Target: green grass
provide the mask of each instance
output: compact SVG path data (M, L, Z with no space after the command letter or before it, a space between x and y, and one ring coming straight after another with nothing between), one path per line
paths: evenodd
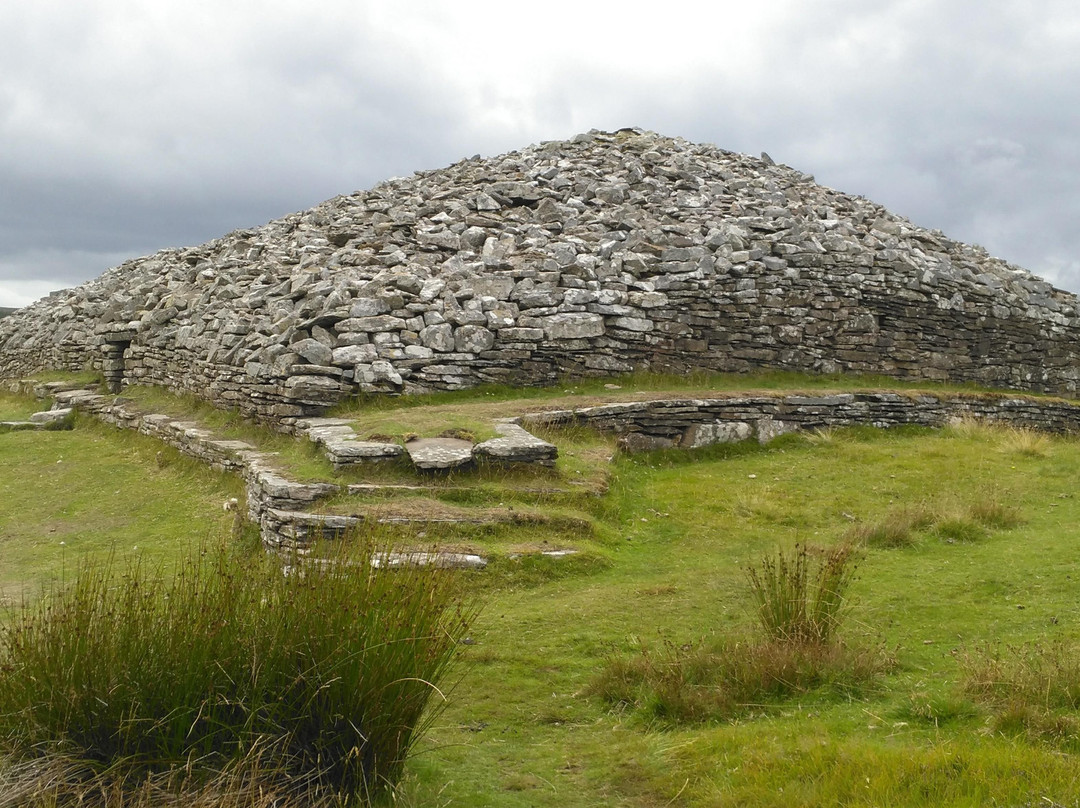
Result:
M1039 740L1047 740L1074 752L1080 752L1080 721L1076 714L1080 706L1080 646L1074 643L1057 641L1047 644L1002 645L990 643L968 651L960 658L965 694L988 707L993 715L994 726L1001 732L1024 735Z
M1077 442L1068 438L1012 437L1004 430L968 425L953 429L839 430L820 439L788 435L763 448L753 444L615 457L607 492L587 509L594 529L585 553L565 559L499 557L487 570L486 607L471 630L464 675L452 700L407 767L400 805L537 806L933 805L1076 805L1080 800L1076 753L1067 733L1047 731L1067 708L1055 707L1048 720L1019 674L1011 698L1025 708L1005 711L965 687L968 660L987 648L1080 648L1080 609L1075 594L1080 559ZM850 609L840 634L854 647L885 649L897 666L865 687L808 687L717 720L656 724L587 693L611 657L631 658L643 648L718 651L728 639L752 635L756 617L745 571L763 557L797 544L832 545L861 525L907 523L901 541L864 541L864 557L849 590ZM553 538L533 525L429 530L431 539L449 543L540 544ZM32 486L20 463L3 463L0 479ZM153 451L133 457L137 476L154 477ZM498 492L482 486L472 503L487 508ZM0 441L26 440L18 459L26 462L35 436L12 435ZM48 440L75 439L76 433L51 433ZM465 395L436 402L465 405ZM60 563L56 556L39 561L43 568Z
M1073 585L1080 548L1069 527L1079 515L1069 482L1080 469L1072 441L1056 439L1046 457L1018 457L1002 449L994 433L961 437L949 432L910 429L881 433L863 429L827 447L794 437L764 449L718 447L695 454L665 453L621 458L613 486L619 541L610 567L593 575L497 594L477 625L472 670L462 687L473 696L454 701L434 735L436 751L414 764L412 790L418 805L436 798L462 805L770 805L1022 805L1045 798L1072 805L1080 796L1073 762L1060 747L986 731L991 714L964 695L957 653L988 639L1077 642L1080 618ZM933 535L903 550L868 548L851 590L847 636L853 642L890 649L899 666L866 693L826 687L738 713L737 719L658 730L588 695L588 688L611 655L634 655L640 647L718 648L722 639L752 630L755 606L745 587L745 569L780 544L836 541L856 519L874 521L906 503L985 501L990 491L1025 521L1020 527L990 527L978 543L951 543Z
M174 560L190 546L232 525L232 515L223 513L222 506L227 499L243 496L243 485L237 477L216 472L149 438L116 429L82 417L72 431L14 432L0 435L0 604L19 601L24 595L33 595L44 583L72 572L84 555L139 554L151 560Z
M0 421L16 421L27 420L31 414L48 408L46 403L34 401L30 398L0 391Z

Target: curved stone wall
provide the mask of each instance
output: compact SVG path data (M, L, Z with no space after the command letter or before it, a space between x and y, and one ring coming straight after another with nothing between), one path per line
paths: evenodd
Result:
M897 377L974 382L1018 389L1075 392L1080 371L1077 299L1020 269L898 217L871 202L815 184L813 178L785 166L638 130L590 134L390 181L250 230L238 231L199 247L166 251L126 263L75 289L59 292L0 321L0 377L19 377L43 368L100 368L112 385L150 383L183 390L264 418L287 419L316 413L345 395L455 389L487 382L540 385L571 375L609 375L637 369L746 371L766 367L818 372L873 372Z
M1051 433L1068 434L1080 433L1080 405L1062 399L1009 396L1005 394L927 394L895 392L862 392L818 395L736 394L706 399L668 399L609 404L579 409L533 413L520 417L524 425L584 426L619 435L620 446L629 451L646 451L673 448L690 448L755 439L764 444L787 432L866 425L881 428L904 426L942 427L956 420L965 418Z

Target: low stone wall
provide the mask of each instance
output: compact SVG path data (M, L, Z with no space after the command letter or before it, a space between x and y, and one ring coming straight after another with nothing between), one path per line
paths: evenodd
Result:
M734 395L704 399L670 399L608 404L585 408L525 414L512 422L516 425L584 426L618 434L625 450L638 451L677 447L692 448L751 439L764 443L791 431L863 425L885 428L907 425L940 427L957 418L983 419L1047 432L1068 433L1080 431L1080 404L1059 399L987 394L910 394L886 392L864 392L821 395ZM86 389L66 389L64 384L8 383L11 390L53 398L57 407L72 407L110 423L156 438L214 467L243 475L248 519L259 525L263 544L274 551L306 547L315 536L336 537L362 524L363 517L320 514L311 510L317 503L332 496L370 490L373 486L323 482L303 483L288 479L274 464L272 454L261 452L247 442L221 439L195 423L165 415L141 413L123 399ZM411 486L387 486L405 490Z
M520 419L527 425L581 425L618 434L622 446L632 452L676 447L691 448L755 438L764 443L783 433L799 430L866 425L884 428L906 425L942 427L954 419L967 417L990 420L1052 433L1080 432L1080 404L1058 399L986 394L972 395L940 395L879 392L820 395L738 395L706 399L673 399L609 404L586 408L529 414Z
M363 523L363 517L321 514L310 511L318 502L340 494L358 493L376 487L322 482L301 483L290 479L275 466L272 453L264 453L244 441L219 439L213 432L194 423L162 414L144 414L123 398L61 383L42 384L24 381L7 384L12 391L54 399L57 407L76 408L103 421L153 437L215 468L241 474L245 482L246 511L249 519L258 525L264 546L275 551L305 547L316 537L336 538ZM521 463L530 462L545 466L553 465L556 452L555 447L533 437L515 424L498 424L505 437L475 445L476 456L491 462ZM323 419L296 425L298 435L325 444L326 436L318 431L327 427ZM409 486L389 486L393 489L405 489Z
M274 467L271 454L258 451L254 446L243 441L220 439L212 432L194 423L162 414L148 414L138 411L123 399L85 389L65 390L61 386L36 385L29 388L39 396L50 396L61 406L70 406L120 428L130 429L155 438L217 469L241 474L245 482L247 518L259 526L263 543L269 549L284 549L303 545L310 536L306 527L314 515L302 512L321 499L338 494L344 487L330 483L300 483L289 479ZM29 391L24 384L23 392Z

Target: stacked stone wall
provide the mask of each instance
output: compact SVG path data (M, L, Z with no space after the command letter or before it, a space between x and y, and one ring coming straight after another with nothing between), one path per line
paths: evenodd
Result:
M717 443L734 442L755 437L763 443L788 432L866 425L881 428L916 426L939 428L963 418L1058 434L1080 433L1080 405L1063 399L1016 397L1001 395L942 395L868 392L821 395L736 395L711 399L673 399L609 404L586 408L536 413L521 416L524 425L581 426L617 434L624 449L638 451L674 448L698 448Z
M259 417L284 421L318 413L344 396L360 392L393 394L456 389L487 383L546 385L568 376L609 375L644 369L664 372L788 370L875 373L906 379L945 380L1028 390L1074 393L1080 373L1080 311L1076 297L986 253L917 226L864 199L828 189L790 167L636 130L586 135L396 180L195 248L166 251L127 263L76 289L56 294L0 322L0 377L16 378L44 368L100 369L113 385L153 384L191 393Z

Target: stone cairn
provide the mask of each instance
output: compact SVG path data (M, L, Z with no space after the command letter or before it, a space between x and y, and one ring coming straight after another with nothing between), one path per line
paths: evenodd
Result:
M61 291L0 321L0 378L16 378L44 369L99 369L115 391L125 384L152 384L192 393L289 428L351 394L453 390L483 383L546 384L567 376L616 374L638 369L680 373L694 370L745 371L766 367L806 371L879 373L899 378L962 381L1020 389L1075 392L1078 378L1078 300L1025 271L896 216L875 203L818 185L813 178L783 165L636 129L586 134L392 180L253 229L237 231L198 247L166 250L121 265L74 289Z

